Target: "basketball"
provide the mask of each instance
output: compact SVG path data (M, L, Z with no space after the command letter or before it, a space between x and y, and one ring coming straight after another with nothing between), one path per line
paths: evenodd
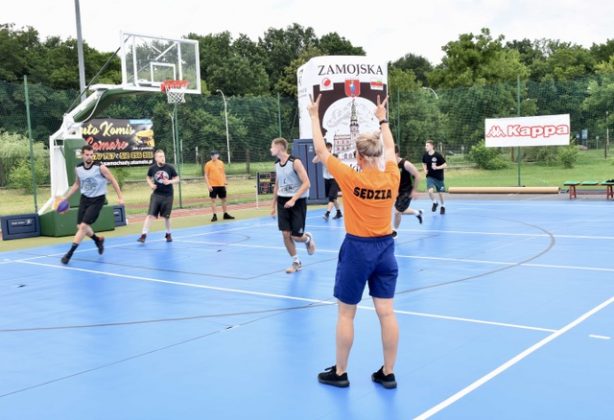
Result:
M70 207L69 201L64 199L59 202L56 208L56 211L61 214L65 213Z

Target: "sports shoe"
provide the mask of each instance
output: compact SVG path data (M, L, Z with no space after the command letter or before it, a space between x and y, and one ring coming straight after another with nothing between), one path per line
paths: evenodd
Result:
M98 240L95 242L98 249L98 252L101 256L104 252L104 242L105 238L101 236L100 236Z
M211 220L211 222L216 222L218 219L216 214L214 214Z
M226 220L233 220L236 218L227 213L224 213L223 219Z
M302 268L302 263L299 261L293 261L292 266L291 266L284 271L289 274L294 273L300 271Z
M422 210L418 210L419 212L418 216L417 214L416 216L420 224L424 223L423 222L423 212ZM442 208L443 210L443 207Z
M148 234L141 234L141 235L137 240L137 242L144 243L145 243L145 242L147 235Z
M342 212L338 210L336 214L333 218L334 219L339 219L343 217L342 213L340 213Z
M337 375L336 370L336 365L325 369L325 371L318 374L318 380L320 383L334 386L339 387L347 387L351 384L348 379L347 371L341 375Z
M313 255L315 253L316 247L315 242L311 233L306 232L303 234L309 238L308 242L305 243L307 250L307 251L309 255Z
M166 242L172 242L173 240L171 234L172 233L166 233L165 236Z
M393 230L391 235L393 239L396 239L398 235L397 231Z
M330 212L327 211L323 216L323 218L326 222L327 221L329 220Z
M441 206L440 210L440 214L443 214L441 215L445 214L445 207L443 206Z
M68 253L61 258L61 262L65 265L69 263L70 259L72 256L72 254Z
M392 373L385 375L383 371L383 365L378 371L372 374L372 381L381 384L384 388L389 389L393 389L397 387L397 382L396 382L394 373Z
M437 210L438 204L437 202L433 202L432 207L432 212L435 212Z

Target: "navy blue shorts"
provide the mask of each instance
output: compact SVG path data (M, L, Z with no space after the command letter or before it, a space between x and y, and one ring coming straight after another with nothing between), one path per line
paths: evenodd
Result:
M392 236L378 237L358 237L347 233L339 253L334 292L334 296L342 302L351 305L358 304L361 300L366 283L368 282L370 296L377 298L393 298L395 291L398 274L398 267L394 251L394 241Z

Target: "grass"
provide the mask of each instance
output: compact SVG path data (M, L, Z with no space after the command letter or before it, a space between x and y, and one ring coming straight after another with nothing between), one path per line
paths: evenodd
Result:
M571 169L566 169L559 165L549 166L525 162L521 163L521 185L530 186L562 186L566 180L602 180L614 178L614 160L605 160L601 150L579 151L577 165ZM464 160L450 159L450 166L446 173L446 185L464 187L517 186L517 165L511 161L508 168L490 171L468 166ZM145 213L148 204L150 193L144 182L144 167L128 168L128 180L133 181L126 184L123 189L128 215ZM209 206L208 195L200 174L200 166L195 164L185 164L183 170L183 178L188 180L182 183L182 199L184 207L193 208ZM228 188L230 204L255 201L255 179L244 174L245 163L227 165L228 174L242 172L243 176L231 176ZM19 190L7 189L0 189L0 215L27 213L33 211L33 197ZM274 168L271 162L251 163L251 171L269 172ZM49 188L40 188L39 193L39 207L49 198ZM110 188L109 199L112 204L116 202L115 193ZM178 206L179 198L177 188L174 201ZM425 186L423 181L419 187L423 191Z
M46 246L58 244L68 244L71 238L63 237L42 237L29 238L7 241L0 241L0 251L4 252L13 250L29 248L40 246ZM192 227L210 223L209 218L203 219L202 215L198 216L188 216L172 219L172 225L173 229ZM142 223L129 224L129 225L117 228L113 231L103 232L102 235L109 238L130 235L134 235L134 240L141 233ZM255 209L248 209L234 210L233 213L237 220L243 220L256 217L261 217L270 214L270 210L267 205L265 208ZM160 233L158 236L156 233L164 229L164 223L157 221L152 224L151 233L151 240L161 239L164 236ZM233 223L231 222L219 221L218 223Z

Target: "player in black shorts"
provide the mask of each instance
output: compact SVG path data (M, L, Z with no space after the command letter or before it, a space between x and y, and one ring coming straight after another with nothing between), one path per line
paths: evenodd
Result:
M83 162L78 165L75 169L75 181L63 199L69 199L77 190L81 190L81 196L77 218L77 230L70 250L62 257L61 262L64 264L68 264L74 252L86 235L95 241L99 254L104 253L104 237L98 237L93 230L91 225L95 223L106 200L107 183L111 183L117 194L119 204L123 204L123 197L119 185L109 170L106 166L94 161L94 151L92 146L88 145L82 147L81 152Z
M324 164L322 169L325 186L325 194L328 200L327 209L323 217L328 222L333 206L336 210L336 213L333 219L339 219L343 217L338 201L338 195L340 190L338 185L332 174L328 170ZM332 144L327 141L326 146L328 151L332 154ZM312 160L313 163L319 163L319 159L317 155ZM335 153L333 156L338 157Z
M148 213L145 219L141 236L138 238L138 242L144 243L146 239L152 220L159 217L164 217L166 230L165 238L167 242L172 242L170 218L173 204L173 185L179 183L179 177L175 169L172 165L166 164L164 151L157 149L154 155L155 163L149 167L147 174L146 180L149 186L153 191L150 198Z
M395 145L395 149L396 159L400 173L400 180L398 196L395 202L394 210L393 223L394 229L392 235L396 238L398 229L401 223L402 215L407 214L416 216L421 225L423 221L423 211L410 208L412 198L416 198L418 194L416 187L420 181L420 175L416 167L409 161L400 157L399 145Z
M311 233L305 231L305 227L307 208L307 198L309 194L310 182L305 168L299 159L288 154L288 141L282 138L275 138L271 144L271 154L277 158L275 165L276 175L271 216L277 215L278 227L282 233L284 244L292 260L292 264L285 272L294 273L302 270L302 264L297 254L296 242L304 243L310 256L315 252L315 242Z

